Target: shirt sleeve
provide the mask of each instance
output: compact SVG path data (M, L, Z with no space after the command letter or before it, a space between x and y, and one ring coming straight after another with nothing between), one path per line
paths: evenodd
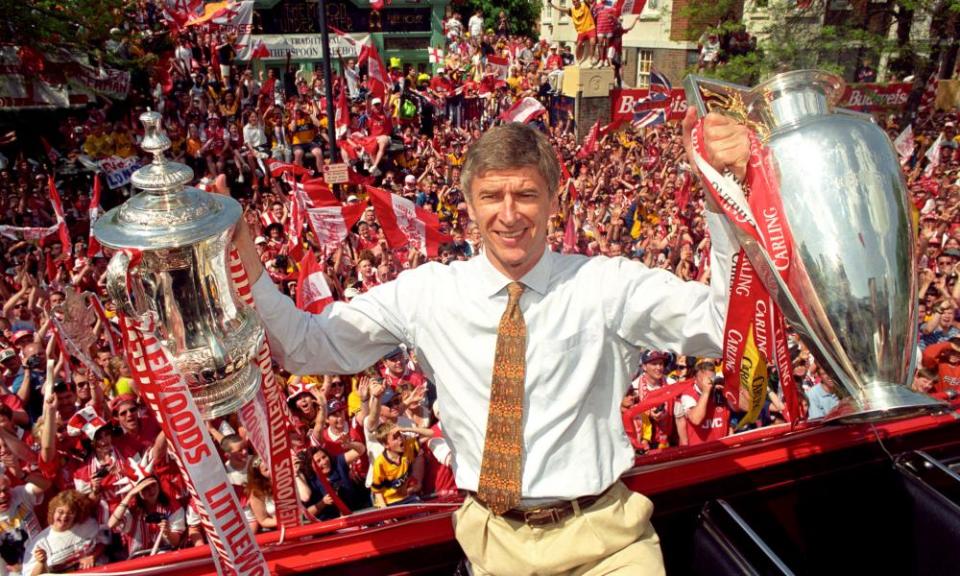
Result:
M267 274L262 274L252 289L258 313L265 326L270 339L272 350L286 370L296 374L351 374L359 372L370 366L401 343L416 346L410 328L414 323L414 314L424 299L429 297L429 277L434 266L427 265L402 273L395 281L382 284L355 298L350 303L333 302L319 314L311 314L298 309L290 298L280 293Z
M709 286L695 281L684 282L667 270L649 268L640 263L622 258L609 259L604 265L602 280L604 314L608 325L619 337L634 346L666 350L692 355L717 357L721 354L723 328L728 304L729 278L733 259L740 248L728 232L727 226L719 214L707 213L706 217L711 235L711 277Z

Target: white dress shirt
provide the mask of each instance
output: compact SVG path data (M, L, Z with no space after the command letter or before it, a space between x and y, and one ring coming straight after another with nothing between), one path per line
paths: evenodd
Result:
M715 214L709 214L714 260L711 285L682 281L671 273L622 258L561 255L546 251L532 270L520 280L527 287L519 301L527 329L522 496L526 499L570 499L602 492L634 464L634 451L623 430L620 407L642 347L676 351L691 355L719 356L727 301L727 280L735 247ZM458 488L476 491L483 451L498 324L506 307L508 278L494 268L486 256L447 265L430 263L402 273L395 281L380 285L346 303L334 302L316 316L301 311L263 274L253 287L257 309L267 329L273 350L286 370L302 374L358 373L403 343L416 350L426 376L436 384L444 430L452 450Z

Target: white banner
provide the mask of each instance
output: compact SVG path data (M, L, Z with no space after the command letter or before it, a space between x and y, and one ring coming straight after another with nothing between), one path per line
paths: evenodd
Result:
M288 50L291 54L291 58L295 60L322 60L322 34L276 34L274 35L255 35L250 37L250 44L256 46L262 41L269 52L269 56L264 56L262 60L285 60ZM347 58L356 58L358 54L358 45L365 43L370 34L347 34L347 38L334 34L329 35L330 54L332 59L340 57ZM250 52L244 52L237 58L243 60L250 59Z
M99 68L78 64L71 72L69 79L70 84L82 90L118 99L126 99L130 86L130 73L124 71L107 68Z
M142 166L140 159L134 156L127 158L123 158L116 156L111 157L98 161L97 165L104 173L109 188L114 189L125 185L130 182L131 176L136 170Z

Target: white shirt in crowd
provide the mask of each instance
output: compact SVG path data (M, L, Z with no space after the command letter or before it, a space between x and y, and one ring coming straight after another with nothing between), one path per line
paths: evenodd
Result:
M109 536L106 530L101 530L96 520L90 518L85 521L72 527L68 530L61 532L54 531L50 526L46 528L28 542L24 554L23 574L31 574L35 565L34 550L39 547L46 551L47 558L46 563L50 570L76 564L84 557L90 555L98 544L109 544Z
M700 283L685 283L671 273L625 259L556 254L548 251L521 281L527 287L519 302L527 326L523 490L524 499L569 499L602 492L634 464L634 451L623 430L619 408L642 348L672 350L690 355L719 356L727 301L727 280L736 247L714 213L706 216L712 233L715 268L710 287ZM509 279L496 270L486 256L445 266L437 263L422 265L345 303L335 302L317 316L302 312L263 274L252 288L258 311L266 326L272 346L285 368L294 373L332 374L361 372L402 343L415 350L425 375L435 383L443 412L444 431L454 455L456 481L459 488L476 491L484 443L498 324L506 306Z
M468 19L468 28L472 39L479 39L482 35L484 21L482 16L475 14Z

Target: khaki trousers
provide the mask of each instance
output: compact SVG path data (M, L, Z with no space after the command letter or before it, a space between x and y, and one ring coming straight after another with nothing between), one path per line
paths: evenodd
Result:
M524 576L564 575L569 576L630 575L659 576L665 573L658 537L650 521L654 506L649 499L619 482L588 509L578 511L560 523L544 527L531 527L522 522L511 520L495 515L469 495L461 507L454 515L455 536L472 565L474 575Z

